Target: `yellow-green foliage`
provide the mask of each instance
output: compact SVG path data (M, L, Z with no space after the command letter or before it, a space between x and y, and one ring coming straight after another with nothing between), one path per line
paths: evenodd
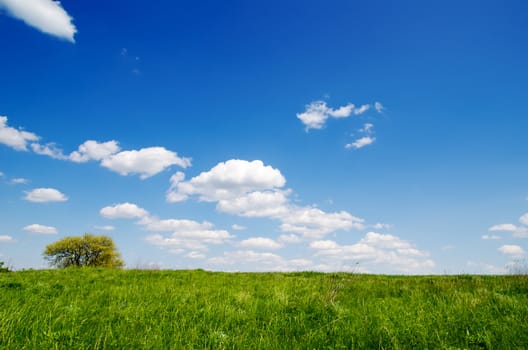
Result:
M0 349L273 349L528 349L528 278L524 276L436 276L415 277L309 273L215 273L203 271L146 271L86 268L19 272L0 274Z
M110 237L102 235L98 236L87 233L81 237L66 237L54 243L47 245L44 254L45 258L49 261L51 265L61 268L70 267L102 267L117 268L122 267L124 263L121 258L113 241Z

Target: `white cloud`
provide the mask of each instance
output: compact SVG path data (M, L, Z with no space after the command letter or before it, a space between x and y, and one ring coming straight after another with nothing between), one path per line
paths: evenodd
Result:
M521 246L515 245L504 245L499 248L498 247L499 253L500 252L505 255L508 255L517 257L522 256L526 253L524 251Z
M270 238L260 237L252 237L254 238L250 238L240 241L239 246L246 248L265 249L269 249L274 250L279 249L283 246Z
M134 218L141 218L145 217L149 214L145 209L141 208L134 204L126 202L127 203L123 203L117 204L113 206L109 206L105 207L100 210L100 215L107 218L112 219L125 218L129 219Z
M76 162L86 162L90 160L95 160L99 161L104 159L120 151L120 148L117 141L114 140L101 143L93 140L88 140L79 146L77 151L72 152L69 156L69 160Z
M151 244L163 247L173 251L183 252L185 249L196 250L207 250L207 245L212 244L217 245L222 244L234 238L228 231L215 229L212 223L205 221L200 223L192 220L176 219L167 219L161 220L154 217L145 217L137 223L143 226L147 231L154 232L173 232L168 238L159 234L152 234L147 237L147 241Z
M7 235L0 235L0 243L8 243L15 242L15 241L11 236Z
M513 232L517 230L517 228L515 225L511 224L498 224L500 225L495 225L490 227L488 230L491 231L509 231Z
M379 113L383 112L385 108L384 107L380 102L375 102L374 105L374 109Z
M6 175L2 172L0 172L0 177L4 177Z
M196 251L192 251L185 255L185 256L192 259L205 259L206 257L206 255L200 252Z
M387 230L391 228L392 226L389 224L381 223L377 223L372 226L375 229L387 229Z
M327 265L336 267L342 265L351 266L346 264L347 261L354 262L364 265L363 268L384 269L388 268L394 272L403 273L430 273L435 264L431 259L428 259L429 254L416 248L413 244L398 237L388 234L381 234L373 232L369 232L359 241L355 244L351 245L339 245L336 241L327 240L315 241L310 243L310 248L316 251L316 256L320 256Z
M68 159L63 153L61 149L57 147L54 143L48 143L44 145L42 145L38 143L31 143L31 148L35 154L48 156L54 159L58 159L63 160Z
M173 165L177 165L181 167L185 168L191 165L191 158L180 158L177 154L162 147L150 147L138 150L124 151L109 156L101 161L101 165L121 175L140 174L140 179L145 179L158 173Z
M480 237L484 240L498 240L502 238L501 236L497 235L483 235Z
M235 224L234 223L231 227L232 229L238 231L245 230L248 228L246 227L241 225Z
M356 115L360 115L364 113L370 109L370 105L368 104L364 104L366 105L363 105L358 108L354 109L354 114Z
M56 234L58 233L56 228L51 226L46 226L38 224L30 224L32 225L25 226L23 229L26 231L38 234Z
M36 141L40 139L36 134L7 126L7 117L4 116L0 116L0 143L8 146L16 150L21 151L27 151L27 143L31 141ZM2 0L0 0L0 5L1 3Z
M519 218L519 222L524 225L527 225L528 227L528 213L527 213L523 215Z
M363 147L367 146L373 143L376 139L376 138L369 136L365 136L358 139L351 143L345 145L345 148L350 149L350 148L359 149Z
M249 264L256 264L256 268L259 270L270 270L270 266L276 267L284 264L285 260L280 256L276 254L267 252L256 252L252 250L241 250L237 251L229 252L224 252L223 257L212 258L207 261L215 265L231 265L246 266Z
M286 215L280 217L282 223L280 227L283 232L287 232L299 234L307 238L317 238L338 230L360 229L364 229L364 220L356 217L345 211L330 213L325 212L317 208L307 207L291 207L289 211Z
M28 25L48 34L67 40L71 42L75 42L74 36L77 31L76 27L72 24L72 18L62 7L60 1L46 0L0 0L0 8L5 8L10 15L25 22Z
M105 231L114 231L115 229L115 227L111 225L106 225L102 226L94 226L95 229Z
M362 219L355 217L344 211L333 213L328 213L314 207L303 207L294 205L288 197L291 191L282 189L286 181L279 170L265 165L259 159L251 162L243 160L234 159L218 164L210 170L202 173L188 181L184 181L183 173L177 172L171 179L171 186L167 194L167 201L184 201L190 196L197 196L200 201L217 202L217 211L247 217L266 217L280 221L282 231L301 235L305 238L319 237L337 230L361 229L364 227Z
M518 238L527 238L528 236L528 228L526 227L519 227L514 231L512 236Z
M218 200L217 209L222 212L245 217L277 217L286 214L287 210L288 210L285 205L288 201L287 196L288 193L283 191L255 191L236 198Z
M279 242L288 243L300 243L302 240L300 236L293 234L283 234L279 236Z
M172 202L181 201L186 199L192 195L197 195L201 201L217 201L223 199L235 198L250 192L278 188L285 186L285 180L280 171L269 166L265 166L261 160L248 161L236 159L232 159L225 162L219 163L209 171L204 172L188 181L183 181L184 177L182 173L176 173L171 179L171 186L167 194L167 201Z
M25 200L32 202L42 203L45 202L60 202L69 200L65 195L56 189L52 188L39 188L26 192Z
M26 184L30 181L24 178L14 178L10 180L10 183L13 184Z
M314 101L307 105L305 111L296 115L306 127L306 132L310 129L322 129L324 126L328 118L346 118L353 114L358 115L362 114L367 111L371 106L367 104L355 109L355 104L348 104L335 109L333 109L327 106L326 102L322 101Z

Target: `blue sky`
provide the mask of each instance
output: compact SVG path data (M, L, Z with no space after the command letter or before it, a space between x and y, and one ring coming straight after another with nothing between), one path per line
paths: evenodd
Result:
M528 100L528 4L522 1L447 1L425 4L419 1L156 1L104 1L0 0L0 259L17 269L46 267L41 254L46 245L63 237L90 232L112 236L129 268L199 268L228 271L318 270L406 274L453 273L507 273L517 261L524 261L528 250L528 140L528 121L523 103Z

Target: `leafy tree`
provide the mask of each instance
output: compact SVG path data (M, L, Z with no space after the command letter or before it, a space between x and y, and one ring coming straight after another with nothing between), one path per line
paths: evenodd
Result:
M9 272L9 268L5 267L4 266L5 263L2 261L0 261L0 273L5 272Z
M81 237L66 237L54 243L47 245L43 254L45 259L49 261L50 265L61 268L72 267L98 267L121 268L124 263L113 241L110 237L102 235L98 236L87 233Z

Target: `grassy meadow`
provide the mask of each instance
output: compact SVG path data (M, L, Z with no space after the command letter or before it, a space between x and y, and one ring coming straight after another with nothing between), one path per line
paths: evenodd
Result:
M197 271L158 271L83 269L27 271L0 274L0 349L411 349L459 349L528 349L528 276L438 276L416 277L309 273L226 273Z

